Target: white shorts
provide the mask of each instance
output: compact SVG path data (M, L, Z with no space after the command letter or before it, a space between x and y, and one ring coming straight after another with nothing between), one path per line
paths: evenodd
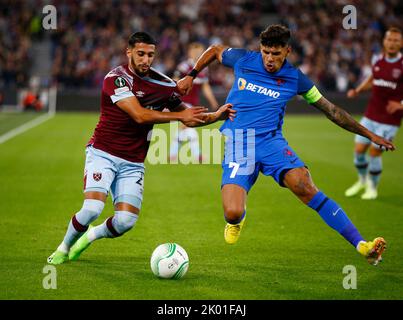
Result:
M84 175L84 192L96 191L108 194L110 189L112 197L113 204L121 202L128 203L137 208L141 209L144 187L144 178L145 168L143 163L134 163L112 155L101 150L97 149L89 145L86 149L86 157Z
M388 140L392 141L396 135L399 128L398 126L383 124L369 119L365 117L363 117L360 122L360 124L364 126L366 128L379 136L380 136ZM370 144L371 142L370 140L365 137L356 134L355 138L355 142L357 143L366 144ZM372 143L372 145L378 148L380 148L381 147L376 144Z

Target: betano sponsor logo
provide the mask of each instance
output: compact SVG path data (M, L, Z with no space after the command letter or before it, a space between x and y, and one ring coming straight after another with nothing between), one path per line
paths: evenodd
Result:
M383 79L375 79L374 78L373 83L375 86L391 88L392 89L396 89L397 85L397 82L387 81Z
M238 81L238 89L242 91L242 90L246 90L260 94L266 95L276 99L280 96L280 93L271 89L266 88L252 83L250 81L249 83L243 78L239 78Z

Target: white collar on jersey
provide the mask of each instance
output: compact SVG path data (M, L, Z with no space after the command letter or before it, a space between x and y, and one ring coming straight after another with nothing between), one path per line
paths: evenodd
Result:
M392 58L390 58L386 57L386 54L385 56L385 60L389 63L394 63L398 61L402 56L402 54L403 53L399 52L396 57Z
M153 83L163 86L170 87L176 87L176 82L167 76L162 73L161 73L154 69L155 68L150 67L150 71L151 71L155 73L163 79L167 81L162 81L154 79L148 76L141 77L131 70L130 66L128 66L129 70L136 76L142 79L143 80Z

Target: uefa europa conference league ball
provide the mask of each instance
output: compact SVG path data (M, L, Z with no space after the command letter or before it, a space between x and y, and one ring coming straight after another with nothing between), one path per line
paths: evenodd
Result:
M188 269L189 265L189 260L188 255L184 249L179 245L175 243L167 243L159 245L152 254L150 263L152 271L155 275L161 278L170 279L179 279L183 277L186 273Z

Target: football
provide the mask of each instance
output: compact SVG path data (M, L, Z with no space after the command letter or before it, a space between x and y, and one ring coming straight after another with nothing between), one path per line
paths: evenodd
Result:
M168 279L179 279L183 277L187 272L189 265L189 260L188 255L184 248L179 245L175 243L167 243L159 245L153 252L150 260L152 272L157 276L161 278Z

